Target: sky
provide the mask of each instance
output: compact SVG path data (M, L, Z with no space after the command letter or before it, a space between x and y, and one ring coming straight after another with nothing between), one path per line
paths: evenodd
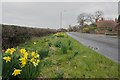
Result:
M5 24L11 24L27 26L31 27L48 28L56 29L60 28L60 14L62 11L62 28L68 28L69 25L73 25L77 24L77 16L81 13L87 13L94 14L96 10L97 11L103 11L105 19L106 18L113 18L111 19L117 18L118 14L118 2L9 2L5 1L2 2L2 23Z
M1 2L118 2L120 0L1 0Z

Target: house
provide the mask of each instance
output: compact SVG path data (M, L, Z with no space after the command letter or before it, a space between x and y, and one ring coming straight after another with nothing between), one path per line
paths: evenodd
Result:
M104 19L97 21L96 26L97 24L97 33L103 34L111 32L113 33L117 33L118 29L117 24L118 26L117 19L113 20L102 20Z

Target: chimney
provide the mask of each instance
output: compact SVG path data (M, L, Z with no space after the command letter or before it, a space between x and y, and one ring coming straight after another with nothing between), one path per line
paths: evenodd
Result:
M101 21L105 20L103 19L105 18L101 18Z
M96 24L98 21L98 19L95 19Z
M115 20L116 24L118 21L116 17Z

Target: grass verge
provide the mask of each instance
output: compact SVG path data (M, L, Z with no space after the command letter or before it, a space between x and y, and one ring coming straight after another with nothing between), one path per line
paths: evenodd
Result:
M41 60L42 68L40 73L41 73L39 77L50 78L118 78L118 64L107 58L101 55L87 47L79 43L79 42L68 36L64 37L56 37L52 35L44 37L30 40L32 41L26 42L26 43L19 46L19 48L25 48L29 50L38 50L38 53L41 50L48 50L48 54L47 57L46 57ZM32 44L35 42L37 44Z

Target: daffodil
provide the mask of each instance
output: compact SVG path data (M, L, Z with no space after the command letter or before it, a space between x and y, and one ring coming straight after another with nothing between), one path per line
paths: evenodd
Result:
M15 76L21 74L20 72L23 71L19 69L15 69L13 73L11 74Z
M36 60L33 58L29 60L31 61L29 62L33 62L32 63Z
M10 51L11 56L13 53L14 52L17 50L15 48L11 48Z
M38 44L35 42L33 42L33 44Z
M40 61L41 60L37 60L36 63L38 64Z
M11 59L8 55L8 57L3 57L3 58L6 62L6 63L11 61Z
M34 52L33 53L32 51L31 56L35 58L39 58L39 54L38 54Z
M16 49L14 48L10 48L12 49L8 48L5 52L6 53L10 53L12 55L14 51L15 53Z
M10 48L8 48L5 52L5 53L9 53L10 52Z
M39 54L35 54L34 58L39 58Z
M32 52L31 55L33 58L35 56L35 52Z
M15 48L11 48L11 52L12 50L13 52L17 50Z
M26 49L20 49L20 53L24 54L25 52L26 54Z
M36 57L39 58L39 54L37 54Z
M38 60L34 58L30 59L30 62L36 67L40 61L41 60Z
M23 56L26 60L28 56L28 51L27 53L26 49L20 49L20 53L24 55Z
M28 56L28 52L25 52L23 55L26 60Z
M21 67L24 67L26 64L27 60L25 58L21 58L19 59L21 62Z

